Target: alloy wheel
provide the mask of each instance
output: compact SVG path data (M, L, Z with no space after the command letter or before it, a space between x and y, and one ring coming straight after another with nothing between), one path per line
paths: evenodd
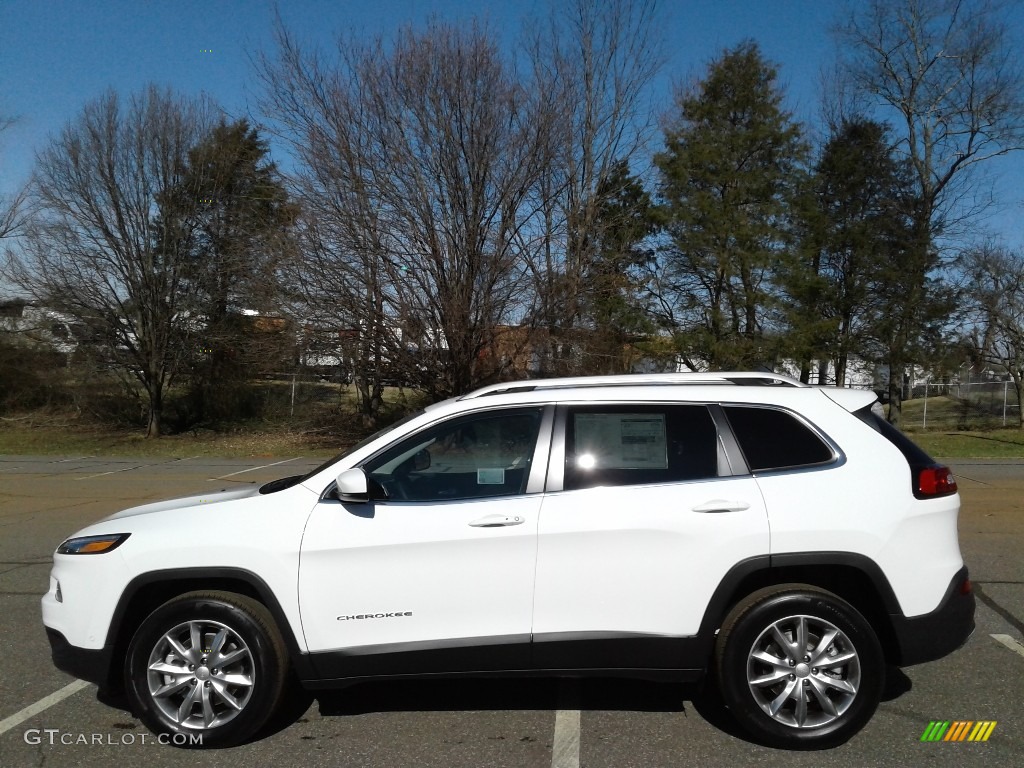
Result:
M169 720L188 730L205 730L221 726L231 721L244 710L251 697L256 676L252 652L236 631L224 624L214 621L188 621L176 625L160 637L149 655L147 680L149 693L153 703Z
M832 623L817 616L795 615L775 621L762 631L751 647L747 663L747 682L750 691L761 710L777 722L795 728L816 728L827 725L843 716L857 696L861 681L861 665L857 650L846 634Z

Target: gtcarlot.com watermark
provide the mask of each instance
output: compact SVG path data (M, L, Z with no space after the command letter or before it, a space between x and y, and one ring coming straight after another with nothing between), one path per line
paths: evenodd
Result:
M49 729L27 729L22 736L26 744L33 745L47 744L53 746L59 745L70 746L127 746L153 744L181 746L201 746L203 742L203 734L178 734L124 733L118 734L73 732L47 728Z

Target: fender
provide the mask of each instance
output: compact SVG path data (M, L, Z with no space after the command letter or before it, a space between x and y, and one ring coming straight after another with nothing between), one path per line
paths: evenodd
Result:
M856 572L866 578L881 600L886 626L877 627L884 646L891 637L892 615L903 616L894 592L878 564L862 554L837 551L820 551L757 556L743 560L732 567L722 579L709 601L696 636L684 639L684 667L707 667L721 621L738 600L759 588L773 584L800 581L835 590L830 583L832 579L801 576L800 571L810 568L824 568L825 572L819 576L828 576L827 570L839 568ZM876 615L868 618L880 619L884 617Z
M805 567L810 566L842 566L858 571L867 576L877 592L887 613L894 615L902 615L902 610L892 588L881 567L867 556L856 553L836 551L825 551L821 552L809 552L776 554L771 556L771 568Z
M122 593L112 617L105 644L107 648L126 649L132 635L122 632L122 626L128 617L128 610L136 596L144 590L154 589L158 600L146 605L141 616L135 617L140 620L157 608L160 604L174 595L196 590L232 590L233 584L243 583L248 589L250 595L264 604L270 612L280 631L296 673L302 679L314 676L308 653L302 650L299 641L276 596L267 584L256 574L248 570L231 567L200 567L194 568L167 569L140 574L130 581Z

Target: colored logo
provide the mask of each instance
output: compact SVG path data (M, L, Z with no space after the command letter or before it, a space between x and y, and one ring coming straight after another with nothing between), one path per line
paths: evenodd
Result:
M998 721L931 721L920 738L921 742L936 742L940 741L955 742L969 741L974 742L988 741Z

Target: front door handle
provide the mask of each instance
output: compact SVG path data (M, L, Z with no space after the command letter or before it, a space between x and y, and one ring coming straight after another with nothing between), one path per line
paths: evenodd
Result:
M469 525L475 527L501 527L519 525L526 521L522 516L516 516L497 514L491 514L470 522Z
M746 510L750 508L750 504L742 501L714 499L692 508L693 512L706 513L737 512Z

